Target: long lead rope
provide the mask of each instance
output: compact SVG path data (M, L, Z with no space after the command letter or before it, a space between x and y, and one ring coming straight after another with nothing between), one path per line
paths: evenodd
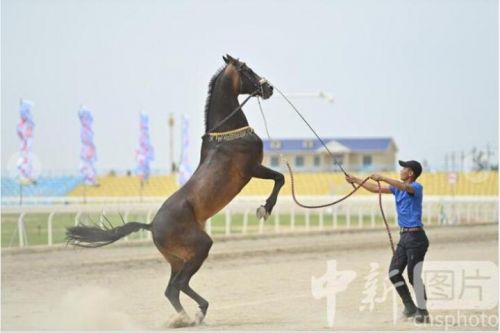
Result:
M354 188L351 192L337 200L329 203L318 205L307 205L300 202L298 200L295 193L295 185L293 173L288 161L286 161L286 165L289 171L291 179L291 183L292 195L294 202L299 206L303 208L313 209L318 208L323 208L335 205L347 199L361 188L371 177L366 177L358 186L354 186ZM382 195L380 181L377 181L378 189L378 199L380 211L383 219L388 236L392 253L395 257L395 249L394 244L388 223L383 209L382 200Z
M259 109L263 119L267 136L269 141L271 141L271 137L269 131L267 121L264 113L262 107L259 96L257 96L258 106L259 104Z
M353 190L343 197L335 201L326 204L318 205L307 205L300 202L297 198L295 192L295 185L293 171L288 161L281 156L281 158L285 160L291 179L292 196L295 203L300 207L309 209L329 207L344 201L360 189L370 178L370 177L365 178L357 187L352 183ZM382 201L382 195L380 181L377 181L378 191L379 206L384 223L388 236L392 253L396 261L399 261L396 255L393 239L390 230L383 208ZM292 107L316 136L334 159L335 163L339 166L346 176L348 175L340 164L338 164L336 160L323 141L317 134L307 121L297 109L281 91L273 85L274 89L278 91ZM266 132L268 139L272 140L269 132L266 118L261 105L259 97L257 96L258 103L260 112L263 118Z
M300 112L291 102L277 87L273 85L273 88L276 89L294 110L309 128L314 134L318 139L329 154L333 159L335 164L341 169L343 173L347 176L347 173L340 163L337 160L334 155L329 149L322 139L321 138L312 127L309 123L303 116Z

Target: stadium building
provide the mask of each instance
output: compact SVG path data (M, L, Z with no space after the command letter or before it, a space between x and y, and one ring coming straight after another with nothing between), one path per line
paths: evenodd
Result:
M336 161L341 164L350 171L363 172L396 171L396 154L398 150L393 138L387 137L381 138L329 138L323 140L328 148L329 151L333 153ZM263 164L279 171L284 171L286 166L279 156L281 156L289 162L294 170L298 172L315 172L340 171L335 164L334 160L318 139L307 139L286 139L264 140L264 159Z

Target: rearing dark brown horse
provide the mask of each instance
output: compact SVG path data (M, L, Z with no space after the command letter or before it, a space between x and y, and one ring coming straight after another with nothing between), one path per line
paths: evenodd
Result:
M262 166L263 152L263 142L250 127L238 101L238 96L244 94L269 98L273 92L273 87L256 74L244 63L227 55L224 59L226 65L214 75L209 84L209 92L205 109L206 132L203 137L200 163L193 175L186 184L165 201L150 224L131 222L117 228L106 228L81 225L67 229L68 241L74 245L96 247L107 245L133 232L143 229L150 230L153 234L154 243L171 266L171 274L165 294L180 316L171 325L177 327L201 323L206 314L209 303L189 286L190 279L198 270L207 257L213 241L205 231L205 222L229 203L253 177L274 180L273 190L263 207L257 211L258 216L267 218L275 205L279 191L284 183L284 175ZM179 300L180 290L198 303L200 310L193 321L189 320Z

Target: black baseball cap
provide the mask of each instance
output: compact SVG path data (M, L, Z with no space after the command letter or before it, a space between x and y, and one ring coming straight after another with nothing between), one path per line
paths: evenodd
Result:
M405 161L399 160L399 164L400 166L410 168L415 174L415 179L417 179L420 175L422 172L422 168L421 164L417 161L412 160L408 161Z

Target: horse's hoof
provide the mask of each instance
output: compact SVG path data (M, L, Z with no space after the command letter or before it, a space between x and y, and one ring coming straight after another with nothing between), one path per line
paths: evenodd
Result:
M269 213L264 206L261 206L257 209L256 214L256 215L259 220L263 218L265 221L269 217Z
M170 329L171 328L178 328L194 326L195 322L189 318L189 317L184 311L179 313L178 313L169 324Z
M197 325L201 324L203 321L205 317L205 315L200 309L195 315L194 324Z

